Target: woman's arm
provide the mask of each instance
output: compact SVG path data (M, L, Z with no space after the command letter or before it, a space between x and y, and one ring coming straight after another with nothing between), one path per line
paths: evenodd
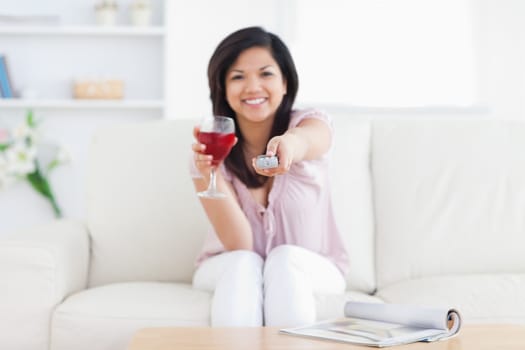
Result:
M304 160L309 160L318 159L329 150L332 140L332 134L330 128L326 122L315 118L304 118L296 127L288 129L283 135L273 137L267 144L267 155L277 155L279 159L279 167L272 169L255 169L261 175L271 176L286 173L289 169L292 163Z
M318 119L310 118L306 118L300 122L297 126L288 130L284 135L286 137L293 137L295 140L295 144L292 162L307 160L318 159L330 149L332 135L329 127L325 122Z
M242 210L236 198L233 188L223 177L220 171L216 171L217 189L226 194L226 198L217 200L217 199L200 198L201 203L219 239L226 250L253 250L253 237L251 227L246 216ZM194 153L194 162L202 177L192 179L197 192L203 191L207 189L209 182L212 156L203 154L206 145L196 142L192 146ZM197 126L194 130L195 139L199 131Z

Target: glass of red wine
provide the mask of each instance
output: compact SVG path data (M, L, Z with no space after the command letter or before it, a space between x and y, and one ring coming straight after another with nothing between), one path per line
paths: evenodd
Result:
M207 190L197 193L200 197L217 199L224 198L226 195L216 189L216 170L229 153L235 142L235 126L234 121L232 118L220 116L212 116L202 120L198 137L198 141L206 146L204 153L212 155L213 157L210 175L210 181Z

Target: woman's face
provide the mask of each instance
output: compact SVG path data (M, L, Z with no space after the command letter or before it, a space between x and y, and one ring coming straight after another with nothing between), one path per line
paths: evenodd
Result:
M242 52L227 72L225 84L226 88L226 99L233 110L236 114L237 118L252 122L259 122L274 118L276 110L280 105L286 92L286 84L279 66L267 48L259 47L252 47Z

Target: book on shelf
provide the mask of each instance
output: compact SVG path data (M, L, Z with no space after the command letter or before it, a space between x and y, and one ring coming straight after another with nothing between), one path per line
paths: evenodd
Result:
M361 345L377 347L385 347L416 342L430 342L447 339L457 334L461 326L461 318L459 312L454 309L442 308L431 308L412 305L353 302L349 301L345 305L343 318L328 320L300 327L280 329L280 333L292 335L309 337Z
M10 98L14 97L13 94L13 90L10 78L7 64L7 60L5 55L0 55L0 96L3 98Z

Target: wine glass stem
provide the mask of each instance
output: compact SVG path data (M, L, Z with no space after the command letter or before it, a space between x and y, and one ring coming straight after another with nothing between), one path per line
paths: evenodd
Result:
M215 173L216 167L211 167L210 175L210 179L209 190L211 192L216 192L216 171Z

